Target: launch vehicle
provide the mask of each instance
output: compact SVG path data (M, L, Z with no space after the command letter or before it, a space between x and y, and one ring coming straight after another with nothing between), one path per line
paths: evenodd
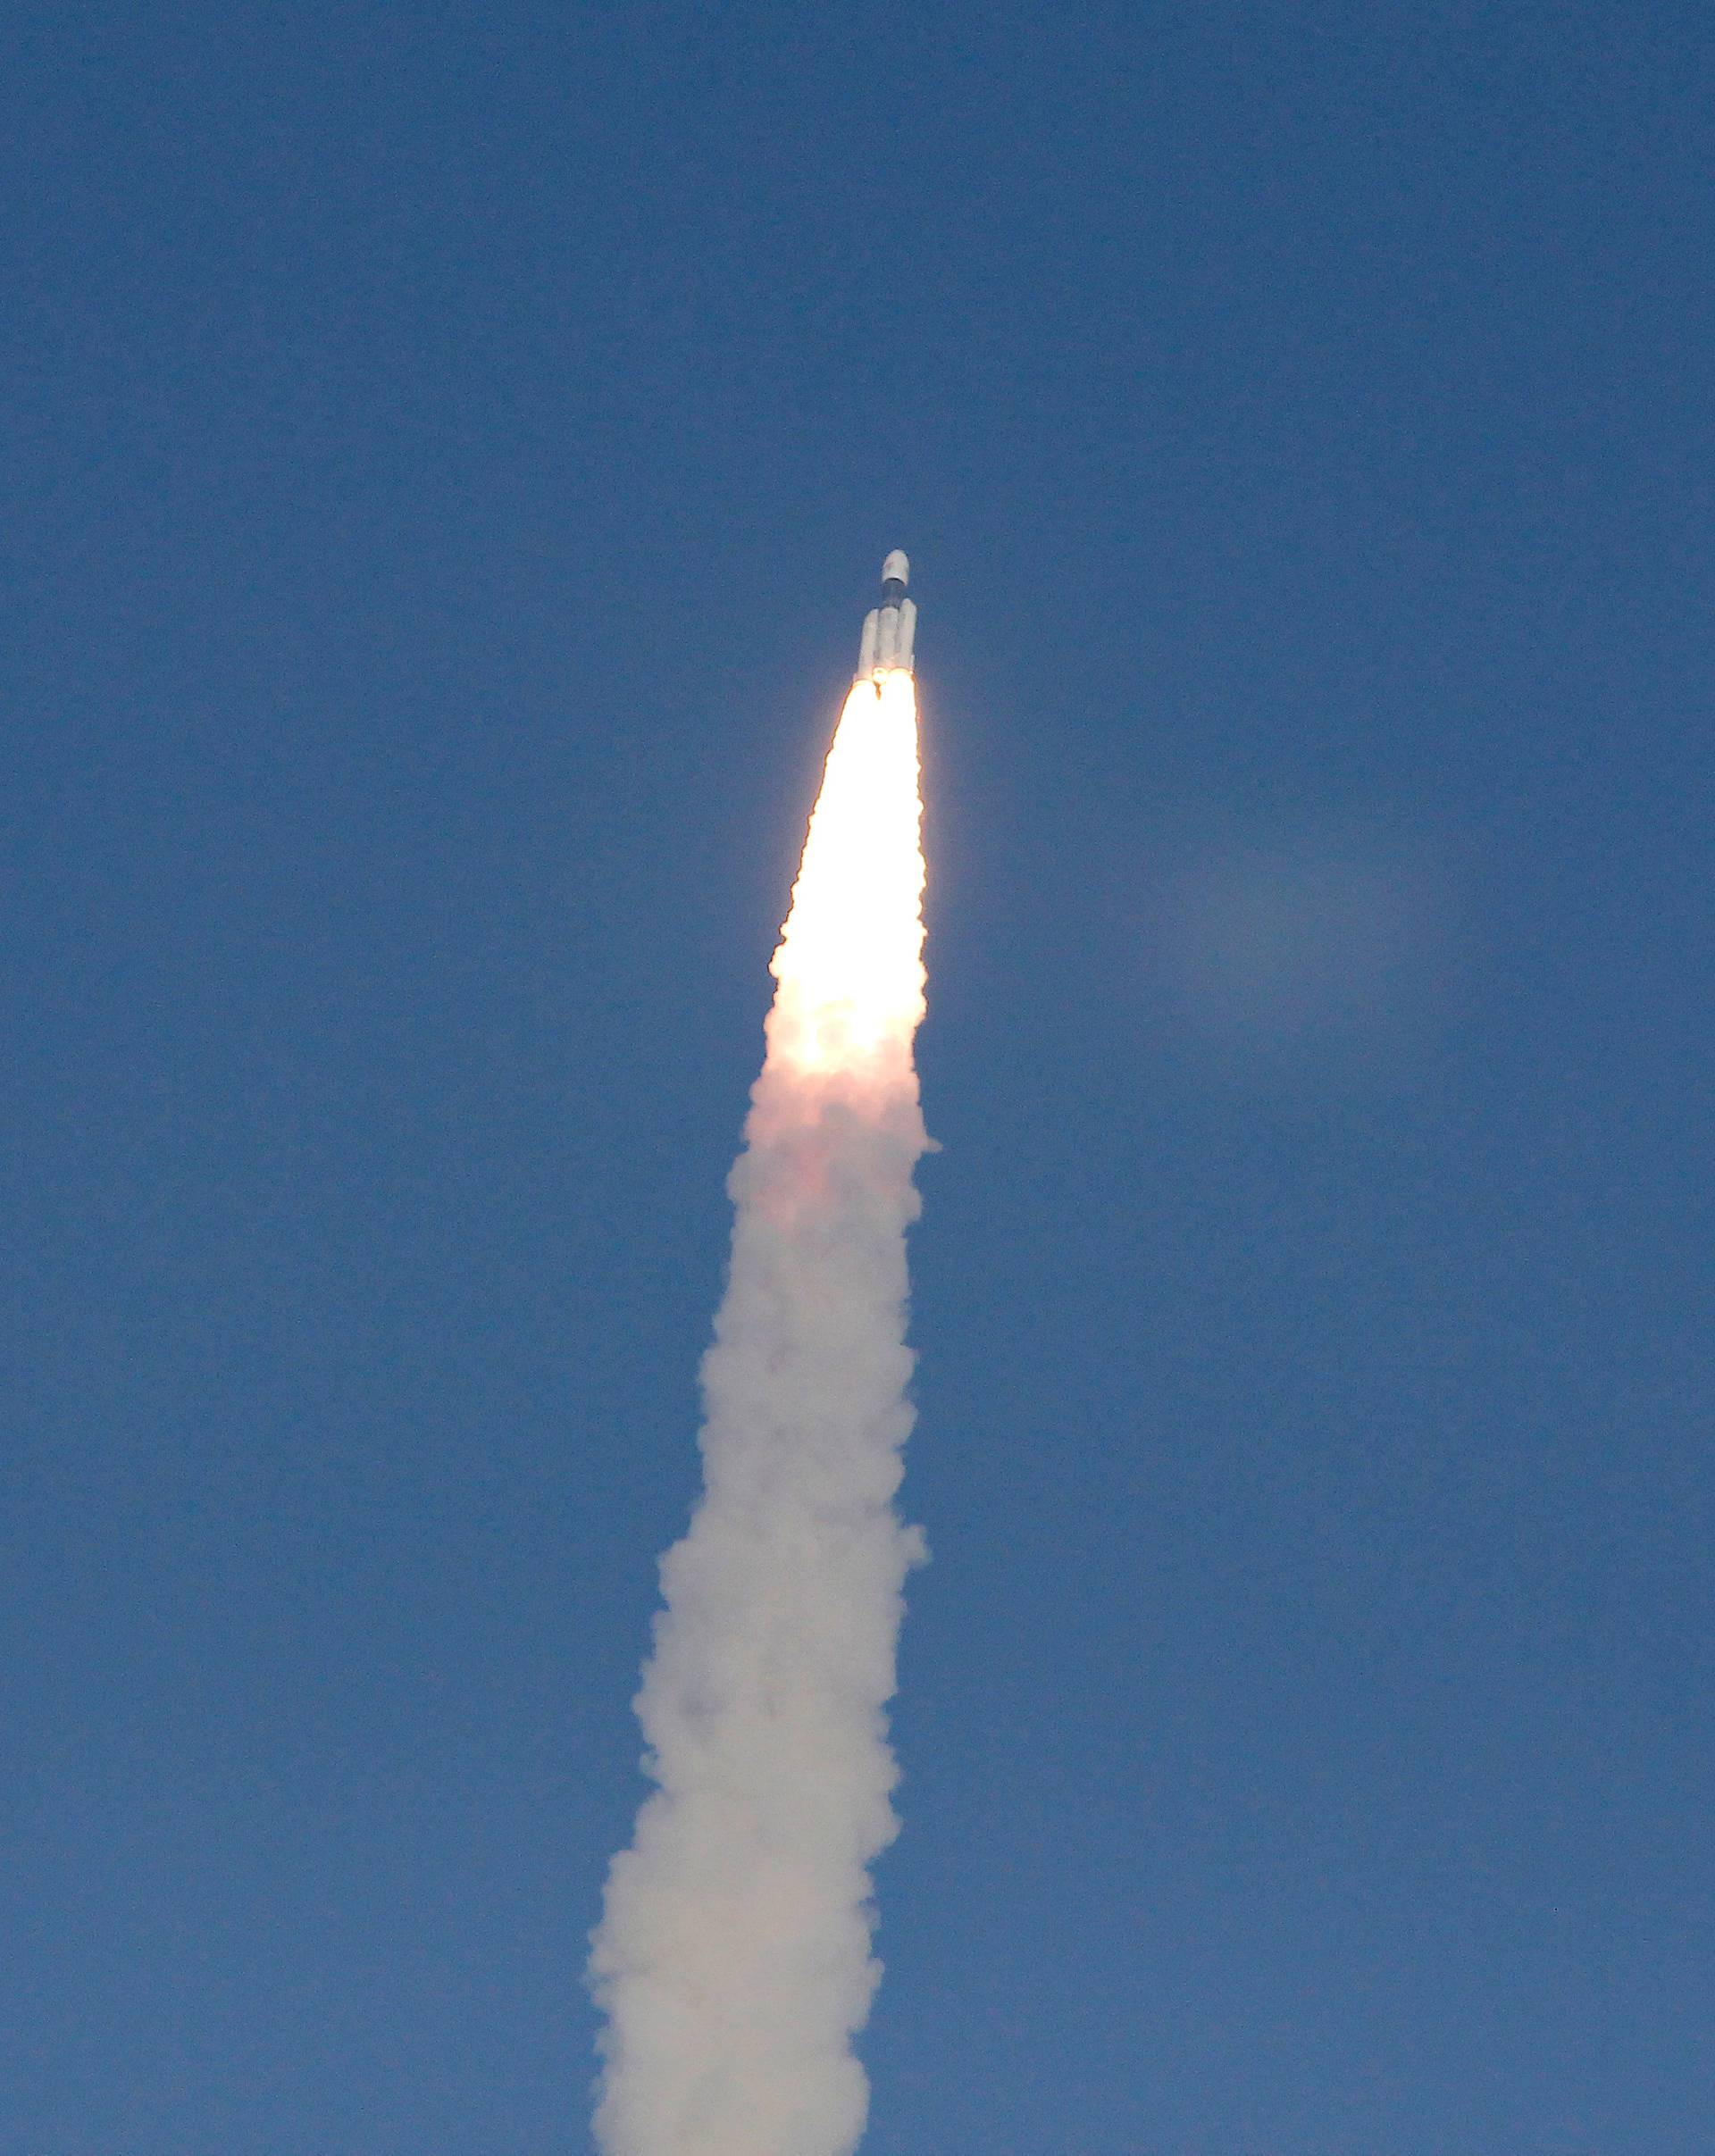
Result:
M864 619L857 680L878 680L891 670L912 671L916 606L905 594L910 567L905 552L896 549L889 553L883 563L881 604Z

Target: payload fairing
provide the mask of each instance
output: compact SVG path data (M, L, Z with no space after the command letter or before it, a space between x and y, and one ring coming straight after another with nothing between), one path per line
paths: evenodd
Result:
M857 680L874 680L892 670L912 671L916 607L905 594L910 567L906 554L895 548L883 561L881 605L866 615L863 628Z

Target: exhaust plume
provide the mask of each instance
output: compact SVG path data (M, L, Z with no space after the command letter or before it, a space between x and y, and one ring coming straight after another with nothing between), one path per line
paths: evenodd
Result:
M877 1985L868 1867L897 1831L884 1708L892 1692L904 1576L924 1548L892 1509L908 1430L906 1229L920 1209L911 1174L926 1145L911 1046L924 1005L916 691L908 672L856 682L843 709L773 971L778 985L740 1156L729 1182L735 1218L729 1283L703 1369L705 1489L687 1534L661 1562L664 1602L637 1705L655 1790L641 1808L632 1847L614 1859L590 1965L591 1987L607 2017L596 2138L608 2156L850 2156L865 2127L868 2085L851 2049Z

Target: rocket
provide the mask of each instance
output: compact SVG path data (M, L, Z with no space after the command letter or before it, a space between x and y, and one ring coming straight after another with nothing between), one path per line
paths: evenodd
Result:
M905 552L896 549L887 555L882 567L882 593L880 606L866 614L863 627L857 681L875 680L892 670L912 671L916 607L905 594L910 567Z

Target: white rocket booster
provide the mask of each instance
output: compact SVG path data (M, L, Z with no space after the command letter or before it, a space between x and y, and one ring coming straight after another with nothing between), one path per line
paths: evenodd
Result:
M883 563L881 605L867 614L863 625L858 680L877 679L891 670L912 671L916 607L905 594L910 567L905 552L896 549L889 553Z

